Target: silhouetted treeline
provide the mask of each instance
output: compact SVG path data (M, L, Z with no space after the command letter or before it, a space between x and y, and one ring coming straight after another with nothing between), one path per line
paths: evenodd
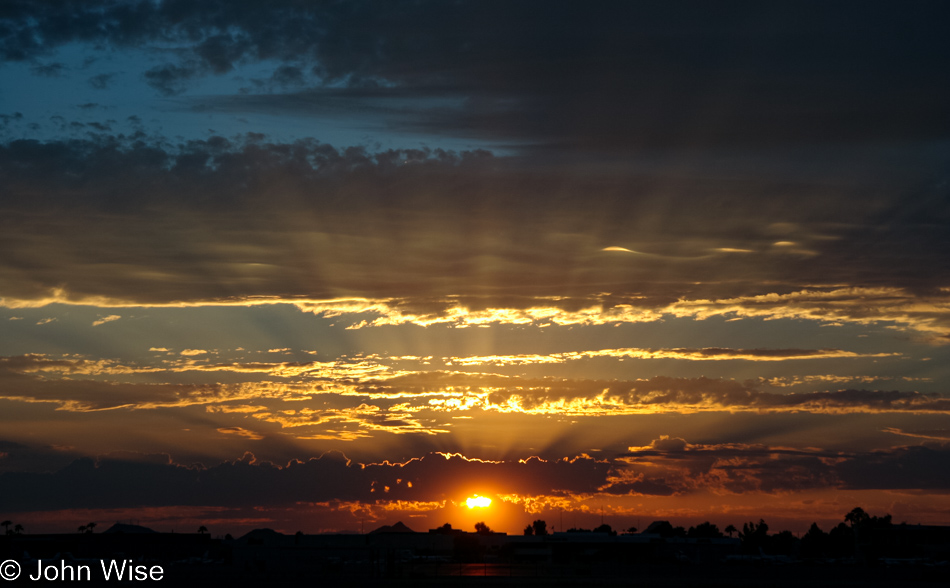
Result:
M739 536L744 554L757 554L797 556L804 559L813 558L824 558L835 559L852 557L859 555L858 548L870 541L872 531L877 530L884 530L892 528L892 517L888 514L881 517L868 515L862 508L858 507L847 514L842 522L825 532L815 522L800 539L787 530L770 535L768 526L763 519L756 523L745 523ZM869 540L859 541L860 535L865 536Z
M529 535L544 536L548 534L546 521L542 520L536 520L527 526L524 530L524 535Z
M289 536L269 529L256 529L242 537L213 539L202 525L196 534L157 533L141 526L117 524L102 533L81 532L57 535L0 534L0 561L16 560L26 569L36 570L40 559L54 564L62 558L69 565L93 565L95 559L134 558L161 566L175 585L259 585L276 577L293 584L317 577L342 579L332 585L352 585L348 580L405 577L475 575L559 577L600 575L626 578L650 569L679 573L693 566L738 580L760 574L763 566L781 565L783 581L792 578L784 572L799 567L803 571L783 586L814 585L815 569L828 587L852 578L853 569L867 570L864 579L883 580L880 586L907 585L906 578L945 579L950 566L950 526L894 525L889 514L877 518L856 507L826 532L815 522L801 538L786 530L773 533L764 520L746 522L738 529L730 524L723 531L708 521L686 528L655 520L640 534L632 528L617 534L607 523L592 529L573 528L567 532L548 532L545 520L533 520L523 536L494 532L482 521L467 530L455 529L449 523L420 533L403 524L385 525L366 534L308 535L301 532ZM697 583L706 572L694 572Z
M769 534L770 528L764 520L743 523L741 531L732 525L727 526L724 533L716 525L708 521L688 528L673 525L668 521L654 521L642 533L649 535L657 535L664 539L682 538L687 539L717 539L737 533L743 553L749 555L786 556L807 559L836 559L856 557L863 546L867 549L880 540L874 538L874 532L893 528L892 518L889 514L879 517L870 515L858 506L845 515L842 521L825 533L815 522L801 538L787 530ZM609 525L603 524L593 529L569 528L566 533L604 533L614 537L618 534ZM546 535L546 521L536 520L524 529L524 535ZM637 531L631 527L626 533L631 534Z
M611 526L607 524L603 524L593 529L571 528L567 530L567 533L602 533L606 534L610 536L616 536L617 532L613 530Z

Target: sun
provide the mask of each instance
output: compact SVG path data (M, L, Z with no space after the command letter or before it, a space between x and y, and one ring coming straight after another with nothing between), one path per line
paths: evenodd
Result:
M467 499L466 499L465 503L469 509L478 508L485 508L491 505L492 501L490 498L483 496L476 495Z

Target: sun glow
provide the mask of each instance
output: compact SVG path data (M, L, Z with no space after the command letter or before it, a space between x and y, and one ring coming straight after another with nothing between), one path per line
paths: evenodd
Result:
M471 497L466 500L466 504L469 509L478 508L485 508L491 505L492 501L490 498L483 496L476 495Z

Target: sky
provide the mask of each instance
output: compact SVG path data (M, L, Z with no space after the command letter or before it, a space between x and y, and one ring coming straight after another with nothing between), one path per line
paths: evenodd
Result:
M664 519L687 526L709 520L723 527L763 519L775 530L837 525L854 506L902 522L950 525L950 76L949 8L945 2L495 2L80 0L58 3L10 0L0 7L0 516L33 532L68 532L88 523L136 522L157 529L239 534L263 526L290 533L357 532L400 521L419 532L445 524L472 531L475 521L514 534L538 518L555 530L611 524L616 530ZM469 509L465 500L477 494L493 499L490 507Z

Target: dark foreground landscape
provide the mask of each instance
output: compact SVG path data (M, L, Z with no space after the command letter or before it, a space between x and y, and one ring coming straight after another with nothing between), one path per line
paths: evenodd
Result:
M768 535L763 525L747 524L738 537L698 536L714 525L692 527L685 534L661 520L642 533L618 534L606 526L594 531L578 529L569 532L522 535L487 532L470 533L445 526L417 533L399 523L362 535L288 535L261 528L238 538L213 538L207 533L158 533L136 525L117 524L100 534L0 535L1 572L11 585L50 584L77 584L93 586L164 584L178 586L533 586L751 587L950 586L950 528L933 526L881 524L883 520L870 518L854 526L838 526L839 532L824 534L816 527L800 539L784 532Z

